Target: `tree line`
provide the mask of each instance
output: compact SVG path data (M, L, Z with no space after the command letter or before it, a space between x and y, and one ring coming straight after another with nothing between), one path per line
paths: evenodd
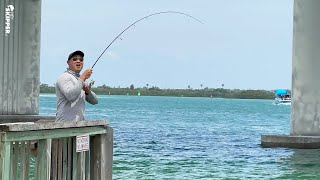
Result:
M155 86L150 87L136 88L132 85L128 87L123 88L119 87L111 87L104 85L100 86L91 88L96 94L105 95L131 95L138 96L136 95L147 96L168 96L191 97L201 97L224 98L229 98L252 99L274 99L274 91L266 90L244 90L236 89L214 88L192 89L189 86L188 89L161 89ZM55 87L47 84L40 84L40 93L55 93Z

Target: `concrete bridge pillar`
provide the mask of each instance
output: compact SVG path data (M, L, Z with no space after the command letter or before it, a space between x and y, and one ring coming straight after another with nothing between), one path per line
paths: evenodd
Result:
M0 3L0 115L39 115L39 89L40 79L39 75L40 65L40 50L41 0L1 0Z
M320 15L320 0L295 0L294 5L294 16L293 39L292 73L292 100L291 123L291 135L320 136L320 23L319 19Z
M293 41L292 64L292 95L291 118L291 124L290 135L261 135L261 144L265 147L279 147L302 148L320 148L320 23L319 19L320 15L320 0L295 0L294 3L293 28Z

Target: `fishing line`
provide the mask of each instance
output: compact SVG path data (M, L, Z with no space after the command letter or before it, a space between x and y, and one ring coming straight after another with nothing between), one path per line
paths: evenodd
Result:
M202 24L204 23L202 22L196 18L188 14L182 12L174 11L165 11L163 12L159 12L148 15L136 21L123 30L119 35L114 38L111 42L104 50L97 59L91 68L93 68L94 67L101 57L106 51L118 38L121 39L120 36L127 30L131 27L133 26L137 23L143 20L148 18L149 17L161 14L171 13L172 14L180 14L188 17L191 18L196 21Z

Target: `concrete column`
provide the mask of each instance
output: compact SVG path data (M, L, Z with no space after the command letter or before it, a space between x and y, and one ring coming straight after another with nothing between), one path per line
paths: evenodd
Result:
M293 39L292 75L292 98L291 121L291 135L300 135L309 136L313 135L318 136L320 135L320 19L319 21L320 13L320 0L294 0L294 16Z
M39 89L40 79L39 75L40 65L40 51L41 5L41 0L0 0L0 115L39 115Z

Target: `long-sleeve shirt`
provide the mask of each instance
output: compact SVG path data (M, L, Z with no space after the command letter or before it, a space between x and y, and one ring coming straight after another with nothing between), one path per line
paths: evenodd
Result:
M79 73L74 72L69 69L66 70L58 79L56 83L56 89L57 105L56 122L75 121L84 120L85 106L85 100L91 104L97 104L98 102L97 98L95 93L91 91L87 96L83 88L84 82L78 77L80 77Z

